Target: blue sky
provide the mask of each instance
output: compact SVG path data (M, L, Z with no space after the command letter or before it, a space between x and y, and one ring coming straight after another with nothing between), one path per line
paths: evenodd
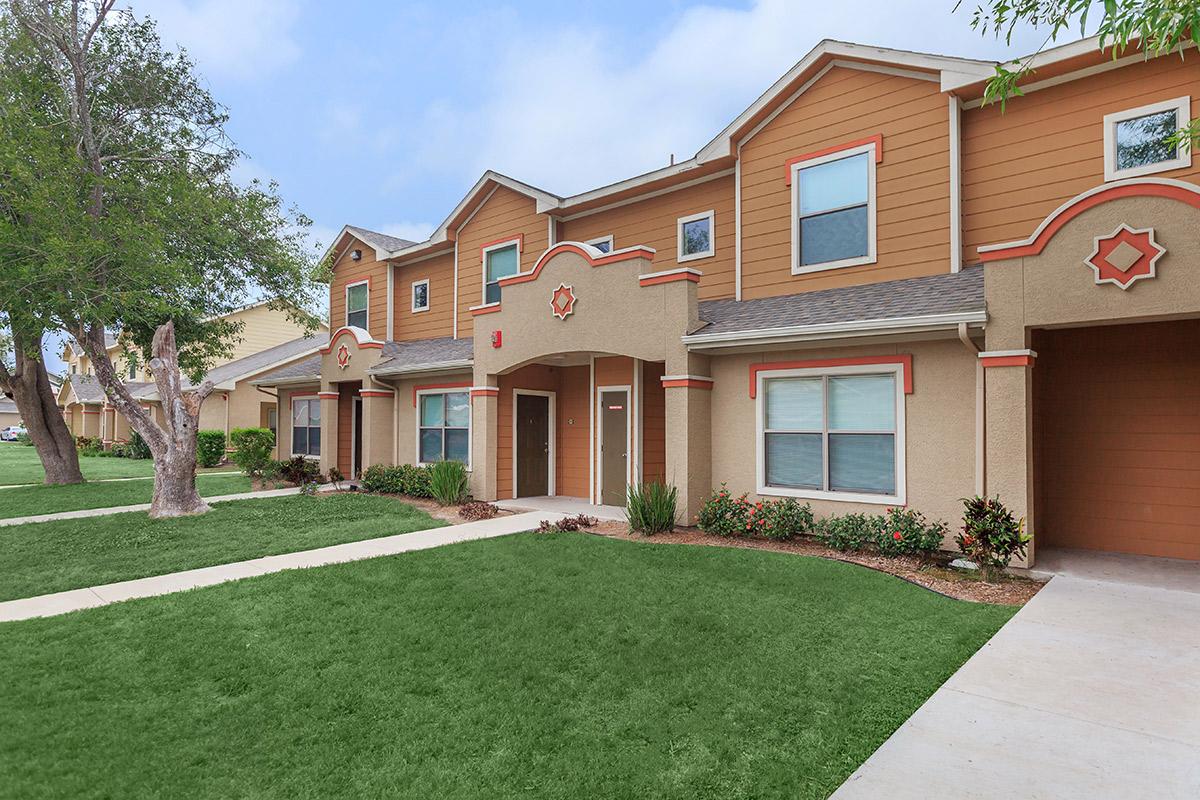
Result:
M1035 50L1041 40L1029 33L1009 47L970 29L968 8L952 14L953 0L862 0L846 3L764 0L736 2L633 1L403 2L380 0L126 0L137 14L156 18L164 41L187 48L216 98L230 109L229 133L249 157L240 167L241 176L276 179L284 196L314 220L313 239L325 245L343 224L355 224L412 239L423 239L488 167L560 194L578 192L667 164L672 153L686 159L823 37L977 58L1001 58Z

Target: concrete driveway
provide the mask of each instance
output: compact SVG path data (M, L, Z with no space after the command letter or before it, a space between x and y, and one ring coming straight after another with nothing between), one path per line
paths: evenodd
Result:
M930 698L834 793L833 798L1149 798L1200 798L1200 563L1064 551L1039 554L1039 569L1055 573L1050 583Z

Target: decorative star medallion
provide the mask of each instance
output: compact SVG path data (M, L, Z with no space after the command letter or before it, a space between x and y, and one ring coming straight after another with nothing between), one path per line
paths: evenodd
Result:
M1137 280L1156 277L1156 261L1167 251L1155 241L1153 228L1136 229L1122 223L1110 235L1094 238L1095 246L1091 255L1084 262L1094 271L1096 284L1111 283L1125 290Z
M564 320L573 313L576 298L573 292L573 287L560 283L559 287L554 290L550 304L551 306L553 315L562 320Z
M344 370L349 366L351 355L348 347L344 344L342 344L337 351L336 358L338 366Z

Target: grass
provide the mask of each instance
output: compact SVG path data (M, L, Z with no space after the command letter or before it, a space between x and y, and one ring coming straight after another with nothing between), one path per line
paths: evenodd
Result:
M201 516L152 521L145 512L130 512L102 517L26 524L0 528L0 601L238 561L259 557L438 527L444 524L418 509L393 499L346 493L312 497L300 495L220 503Z
M51 486L40 484L0 490L0 519L90 509L149 503L153 494L153 480L88 483L62 486ZM202 496L209 497L251 491L250 480L243 475L200 475L196 484Z
M39 484L44 480L44 472L35 447L0 441L0 485ZM154 472L152 460L108 457L80 456L81 470L86 480L140 477L152 477ZM223 466L200 471L234 471L233 467Z
M79 796L516 798L807 798L827 796L1016 610L954 601L882 574L843 563L759 551L643 544L576 534L524 534L348 564L270 575L207 589L2 626L6 668L0 672L0 699L7 737L0 756L7 794L28 798Z

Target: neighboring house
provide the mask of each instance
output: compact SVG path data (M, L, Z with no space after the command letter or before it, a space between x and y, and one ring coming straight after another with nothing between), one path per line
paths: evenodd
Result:
M620 506L629 482L663 478L678 487L680 521L691 522L713 487L810 502L819 515L908 506L953 523L961 517L960 497L997 494L1026 522L1037 547L1056 545L1200 559L1200 394L1200 173L1190 151L1162 144L1163 137L1197 115L1200 54L1113 57L1090 38L1032 57L1036 72L1006 109L980 101L994 63L825 41L808 54L693 157L681 163L566 198L487 171L426 242L414 243L347 226L332 244L331 342L315 356L255 380L280 392L280 444L349 474L376 462L464 461L476 499L560 495Z
M0 429L21 425L22 419L14 401L0 396Z
M250 381L264 373L290 364L317 352L328 340L328 331L322 324L314 335L304 336L302 327L287 318L286 314L259 304L232 313L226 317L245 322L240 340L234 347L231 359L213 367L204 377L214 382L215 390L201 407L200 430L221 430L226 433L241 427L267 427L276 430L277 408L275 395L257 387ZM64 354L68 367L67 378L59 392L59 403L73 433L78 436L100 437L106 445L130 440L130 428L124 417L108 404L88 357L68 342ZM123 361L122 347L113 336L108 338L109 355L119 369L128 370L125 384L133 396L162 421L162 408L152 376L143 364L141 370ZM185 387L192 385L185 379Z

